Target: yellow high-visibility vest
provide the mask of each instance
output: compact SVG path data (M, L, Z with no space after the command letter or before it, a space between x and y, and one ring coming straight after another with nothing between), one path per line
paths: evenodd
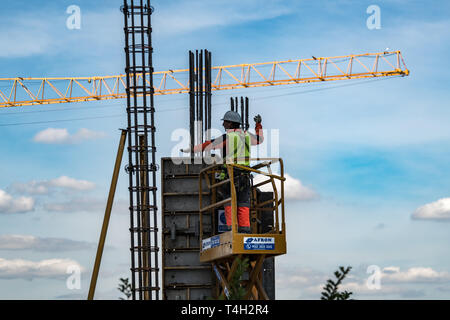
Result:
M236 131L227 132L227 153L226 157L227 159L227 163L233 163L246 166L250 166L250 134L246 132L240 130Z

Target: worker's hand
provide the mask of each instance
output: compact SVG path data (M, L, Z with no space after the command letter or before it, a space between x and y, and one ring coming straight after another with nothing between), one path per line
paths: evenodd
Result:
M180 149L181 152L184 153L190 153L191 151L190 147L184 149Z
M262 118L259 114L254 117L254 121L257 123L261 123L262 122Z

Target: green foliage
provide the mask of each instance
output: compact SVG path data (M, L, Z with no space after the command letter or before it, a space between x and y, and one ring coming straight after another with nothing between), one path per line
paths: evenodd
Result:
M243 260L236 258L238 259L237 263L237 267L235 272L232 277L232 278L229 283L229 287L230 295L228 299L229 300L243 300L246 292L244 287L242 286L241 281L242 276L249 266L249 260L250 259L246 258Z
M325 290L321 294L321 300L349 300L351 295L354 293L346 291L340 292L338 290L340 285L348 273L350 272L351 268L350 266L346 268L340 266L339 271L335 271L334 274L337 280L335 281L329 279L323 289Z
M219 296L218 300L226 300L224 299L233 300L243 300L245 296L246 291L244 286L242 286L241 280L242 276L247 270L249 266L249 258L242 259L237 258L237 266L236 270L231 279L229 283L228 282L229 297L226 297L223 293Z
M123 293L126 297L126 299L121 297L118 298L121 300L128 300L130 299L132 294L131 291L131 285L128 278L120 278L120 282L118 288L119 291Z

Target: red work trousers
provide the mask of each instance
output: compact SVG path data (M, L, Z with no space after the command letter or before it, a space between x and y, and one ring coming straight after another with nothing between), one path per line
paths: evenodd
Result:
M250 208L248 207L237 207L237 212L238 226L243 227L250 227L250 217L249 219L250 213ZM232 207L230 206L225 206L225 212L226 224L229 226L233 225L232 224Z
M238 226L243 227L250 227L250 197L251 189L250 178L249 174L244 174L241 170L235 169L234 172L235 180L235 184L237 200L237 214ZM231 227L232 221L232 206L225 206L225 216L227 225ZM229 189L225 192L225 198L230 196Z

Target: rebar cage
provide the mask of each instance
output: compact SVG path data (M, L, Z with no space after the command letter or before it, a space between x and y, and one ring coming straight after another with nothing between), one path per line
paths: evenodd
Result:
M124 15L126 73L128 152L129 156L127 170L129 175L131 256L131 283L132 299L147 300L159 299L159 275L158 255L159 251L157 235L158 230L157 225L156 172L158 168L155 157L156 149L155 144L154 93L153 78L151 28L151 15L153 11L149 0L124 0L124 4L121 9ZM138 77L142 77L142 82L137 81Z

